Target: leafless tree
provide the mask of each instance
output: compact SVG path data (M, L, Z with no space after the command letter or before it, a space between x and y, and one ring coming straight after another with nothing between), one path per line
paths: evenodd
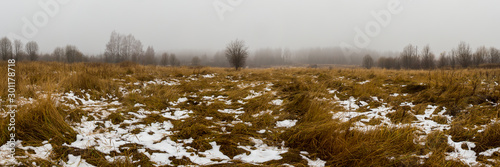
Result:
M65 57L65 49L61 47L56 47L58 48L55 48L53 52L53 56L55 60L56 61L60 61L62 62Z
M120 41L120 46L121 44L119 52L120 54L120 60L118 61L123 61L128 60L131 58L132 50L133 47L132 46L135 39L130 33L128 36L121 36Z
M192 66L200 66L200 58L197 56L196 56L192 58L191 63Z
M291 59L291 52L289 48L285 48L283 51L282 57L284 65L285 64L289 64Z
M137 40L132 34L127 35L123 35L118 33L114 30L111 34L109 42L106 45L106 50L104 55L106 63L107 62L120 62L128 60L135 62L137 62L141 61L144 63L145 59L139 60L143 53L143 46L141 42L142 41Z
M143 46L141 42L142 41L136 40L134 40L131 46L132 46L131 59L133 62L137 62L139 61L138 59L143 53Z
M171 54L169 58L169 62L171 66L178 66L180 64L178 60L177 59L175 54Z
M14 40L14 55L17 61L18 60L22 60L23 58L23 43L19 40Z
M2 60L7 60L12 58L12 42L6 37L5 37L0 40L0 53Z
M442 68L448 65L449 65L449 61L447 55L446 57L446 52L442 52L440 55L440 56L437 63L438 68Z
M485 46L481 46L478 48L477 49L472 58L473 65L477 67L481 64L483 64L485 62L485 58L486 58L488 54L488 50Z
M454 69L457 63L457 53L456 49L452 49L450 53L448 54L450 54L448 60L449 58L449 65Z
M83 54L78 50L76 46L68 45L67 45L65 49L65 53L67 62L72 63L76 62L80 62L83 61Z
M38 55L37 53L39 48L37 43L35 41L31 41L27 43L25 47L30 61L34 61L38 59Z
M491 47L489 53L489 63L500 63L500 51L497 49L493 47Z
M145 63L142 64L148 65L155 64L155 52L153 47L152 46L148 46L144 55L144 58L143 62Z
M121 39L121 35L119 34L115 31L114 30L111 34L110 39L106 46L105 56L106 62L112 63L113 62L117 62L120 60L121 60L120 52L121 48L120 50L122 40Z
M468 44L464 42L460 42L457 49L457 56L456 54L457 62L464 68L466 68L470 66L471 64L471 59L472 55L471 54L471 50L469 44Z
M235 41L231 41L227 46L225 52L226 57L230 64L237 70L238 70L245 65L245 62L248 55L247 49L249 48L245 46L245 42L241 40L236 39Z
M373 65L373 60L371 56L370 55L366 55L365 57L364 55L362 66L365 68L370 69Z
M421 63L421 67L424 69L433 69L435 68L435 64L434 61L435 57L433 53L430 50L430 49L429 45L426 45L422 50L421 54L422 58Z
M168 53L163 53L161 59L160 64L163 66L167 66L169 62L168 61L169 56Z
M401 63L401 67L406 69L415 68L419 66L418 53L418 49L415 45L415 48L414 46L410 44L406 46L400 56Z

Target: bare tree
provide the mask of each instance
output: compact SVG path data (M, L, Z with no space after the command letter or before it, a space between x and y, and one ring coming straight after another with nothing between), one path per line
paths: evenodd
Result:
M160 64L163 66L167 66L169 62L168 61L169 56L168 53L163 53L161 59Z
M0 40L0 53L2 60L7 60L12 58L12 42L6 37L5 37Z
M106 45L105 58L106 62L111 63L115 62L119 62L121 59L120 53L121 41L121 35L119 34L115 31L114 30L111 34L109 42Z
M63 62L66 52L65 54L65 49L61 47L56 47L58 48L55 48L53 52L53 56L56 62L57 61Z
M34 61L38 59L38 55L37 53L39 48L37 43L35 41L31 41L27 43L25 47L30 61Z
M69 63L79 62L83 61L83 54L78 50L76 46L68 45L67 44L65 51L66 58Z
M472 58L472 62L475 67L478 67L479 65L484 63L485 62L485 58L486 58L488 54L488 49L484 46L482 46L478 48L474 54Z
M144 59L143 61L145 65L148 65L155 64L154 60L155 54L154 48L151 46L149 46L146 51L144 55Z
M196 56L192 58L191 63L192 66L199 66L200 64L200 58L197 56Z
M366 55L365 57L364 55L362 66L365 68L370 69L373 65L373 60L371 56L370 55Z
M457 53L456 49L452 49L449 56L449 65L454 69L456 65L457 61Z
M121 36L120 43L121 44L119 52L121 57L120 56L120 61L130 60L132 52L132 46L135 40L134 35L133 37L130 33L128 36Z
M435 57L433 53L430 50L430 49L429 45L426 45L422 50L421 56L422 54L421 67L424 69L433 69L435 68L435 64L434 61Z
M471 64L471 59L472 55L471 54L471 50L469 44L468 44L464 42L460 42L457 49L457 56L456 54L457 62L464 68L466 68L470 66Z
M180 64L178 60L177 59L175 54L171 54L169 58L169 62L171 66L178 66Z
M14 55L17 61L18 60L22 60L23 58L23 43L19 40L14 40Z
M135 62L139 62L139 58L143 53L143 46L141 42L142 41L136 40L134 40L132 44L131 61Z
M418 50L416 46L415 47L410 44L406 46L400 56L401 63L401 67L406 69L415 68L419 66L418 53L417 55Z
M283 52L283 57L282 55L283 59L283 63L285 64L289 64L291 59L291 52L289 48L285 48Z
M500 51L497 49L493 47L491 47L489 53L489 63L500 63Z
M237 70L245 65L245 62L248 55L247 49L249 48L245 46L245 42L241 40L236 39L235 41L231 41L227 46L225 52L226 57L230 64Z
M442 52L440 55L440 56L437 63L438 68L442 68L448 65L449 63L448 57L446 56L446 52Z

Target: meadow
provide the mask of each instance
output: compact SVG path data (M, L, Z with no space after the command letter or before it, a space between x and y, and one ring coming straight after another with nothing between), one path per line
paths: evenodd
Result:
M215 166L500 166L500 127L498 102L500 98L500 69L412 70L365 69L357 68L286 68L244 69L237 71L227 68L201 67L175 67L145 66L127 62L117 64L93 63L19 62L16 66L16 92L18 108L16 116L16 134L17 138L16 159L4 158L8 153L7 143L9 139L8 116L5 112L0 114L0 165L41 166ZM7 80L0 81L0 94L3 100L7 97ZM1 68L0 78L7 78L7 68ZM1 62L1 67L7 67L7 62Z

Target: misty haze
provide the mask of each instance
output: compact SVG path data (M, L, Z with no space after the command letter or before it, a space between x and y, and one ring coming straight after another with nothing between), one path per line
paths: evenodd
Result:
M340 0L141 0L36 0L14 1L0 1L0 131L0 166L69 166L74 167L101 166L500 166L500 84L500 41L499 2L490 0L470 1L463 0L421 1L403 0L354 1Z

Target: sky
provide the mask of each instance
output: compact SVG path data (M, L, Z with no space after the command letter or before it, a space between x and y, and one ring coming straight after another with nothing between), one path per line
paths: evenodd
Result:
M280 47L294 49L317 47L330 47L341 46L346 52L361 49L369 49L381 51L400 51L408 44L420 46L430 45L432 51L437 54L448 51L457 46L460 41L468 42L473 49L483 45L500 48L500 1L493 0L323 0L0 0L0 37L6 36L26 41L35 41L39 44L41 52L52 52L57 46L75 45L85 54L102 54L112 31L124 34L131 34L141 41L145 47L152 46L157 50L170 51L194 49L215 51L224 49L226 44L235 39L240 39L245 41L250 50L269 47L274 48Z

